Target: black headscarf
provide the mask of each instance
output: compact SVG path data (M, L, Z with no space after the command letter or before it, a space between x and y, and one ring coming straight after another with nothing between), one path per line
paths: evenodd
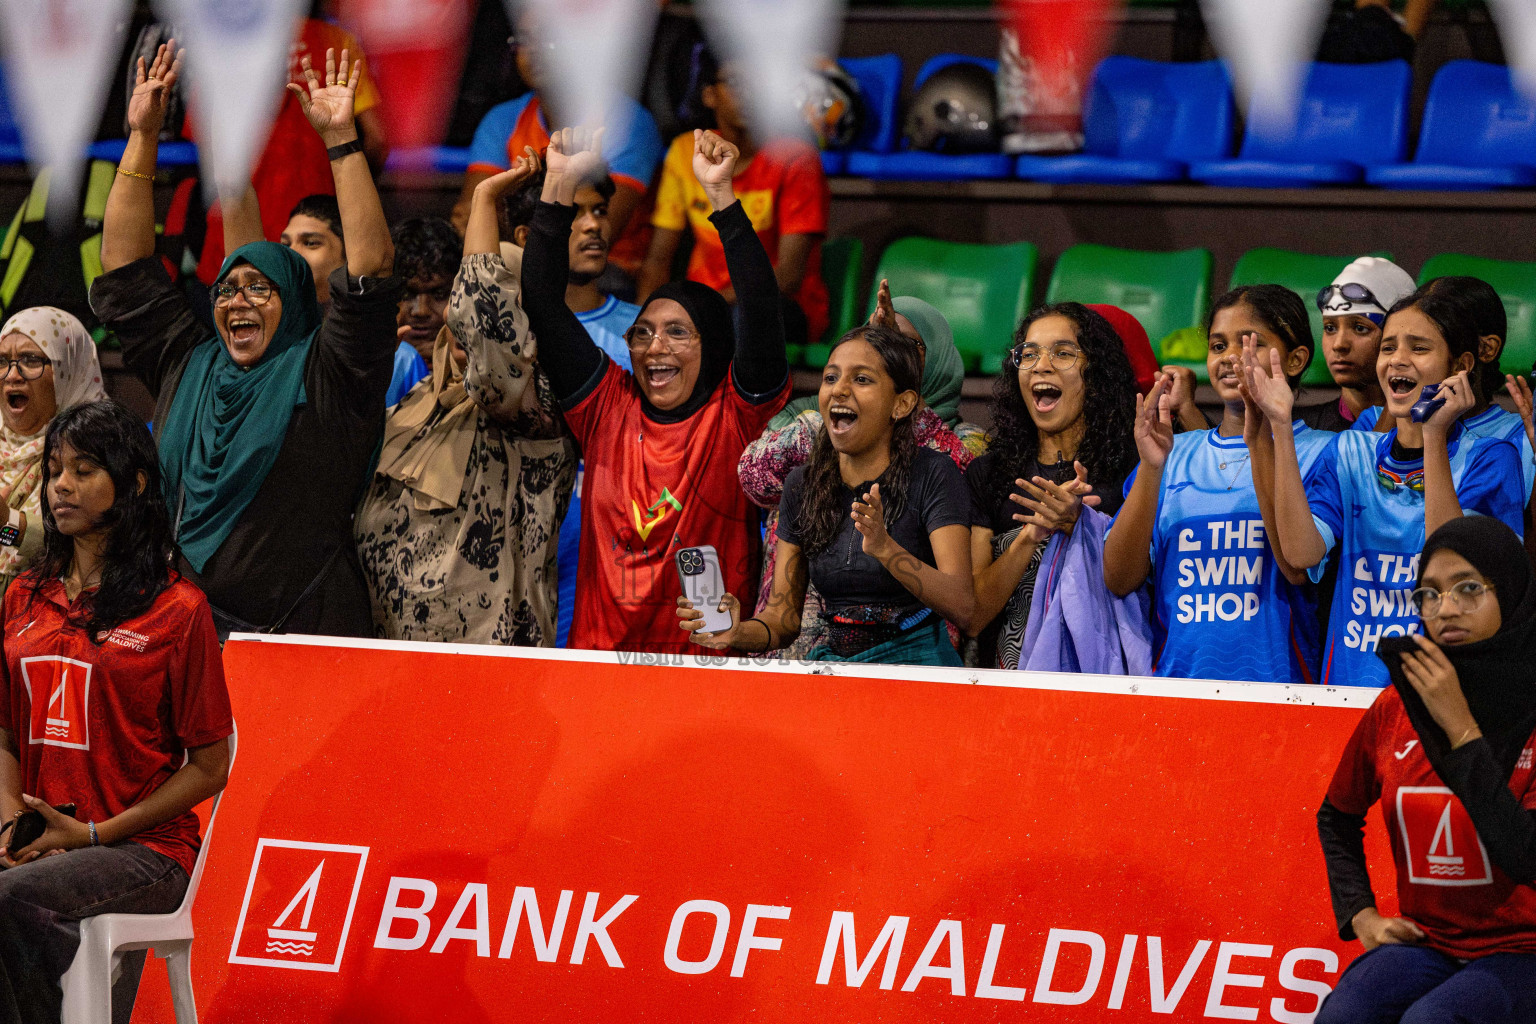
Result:
M1529 559L1520 538L1506 525L1492 516L1466 516L1448 522L1428 537L1419 562L1420 580L1433 552L1449 549L1467 560L1494 588L1502 619L1499 631L1485 640L1441 648L1455 669L1472 714L1507 780L1536 724L1536 584ZM1381 641L1378 649L1432 766L1444 779L1443 760L1450 751L1450 742L1402 671L1401 655L1418 649L1412 637L1394 637Z
M687 419L700 410L727 375L735 350L735 333L730 306L717 291L701 283L684 280L663 285L652 292L641 312L659 299L669 299L684 307L700 336L701 364L693 391L685 402L671 410L658 410L642 396L642 409L647 418L660 423L674 423ZM634 371L637 378L644 371L637 359Z

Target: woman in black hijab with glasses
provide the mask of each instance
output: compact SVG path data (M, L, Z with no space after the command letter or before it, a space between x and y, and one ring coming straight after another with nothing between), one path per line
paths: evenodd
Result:
M1367 952L1351 965L1320 1009L1315 1024L1415 1024L1454 1020L1493 1024L1525 1024L1536 1019L1536 731L1536 584L1521 541L1510 528L1492 517L1468 516L1447 523L1430 536L1421 555L1415 601L1425 632L1383 641L1379 650L1393 680L1356 727L1317 818L1341 938L1359 938ZM1375 907L1362 841L1365 812L1380 800L1398 874L1399 917L1383 917Z

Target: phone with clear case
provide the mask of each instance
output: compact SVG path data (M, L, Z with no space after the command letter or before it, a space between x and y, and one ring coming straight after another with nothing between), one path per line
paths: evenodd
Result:
M684 594L696 609L703 613L703 632L717 633L729 630L732 625L730 611L717 609L725 592L717 551L709 544L678 550L675 558Z

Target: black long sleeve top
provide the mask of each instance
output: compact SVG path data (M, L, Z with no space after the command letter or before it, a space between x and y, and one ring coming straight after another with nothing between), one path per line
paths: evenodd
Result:
M568 409L592 392L607 369L608 359L566 304L564 296L569 274L569 235L575 216L575 207L540 202L530 225L522 267L523 303L539 345L539 359L558 399ZM752 403L771 400L782 388L788 374L779 288L769 257L739 201L710 216L720 235L729 272L740 305L731 363L733 384L743 398Z

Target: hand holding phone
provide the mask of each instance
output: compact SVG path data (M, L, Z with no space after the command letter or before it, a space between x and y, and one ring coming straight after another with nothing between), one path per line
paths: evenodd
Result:
M710 544L678 550L675 559L685 597L703 616L702 632L717 633L729 630L733 625L729 610L721 610L719 606L726 593L720 568L718 553Z

